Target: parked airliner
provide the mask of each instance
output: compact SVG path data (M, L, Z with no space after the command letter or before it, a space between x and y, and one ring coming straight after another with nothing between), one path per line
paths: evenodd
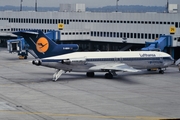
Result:
M57 81L60 76L64 73L69 72L86 72L87 77L93 77L95 72L106 72L105 77L110 79L117 75L116 73L117 71L128 72L137 72L142 70L140 69L147 69L149 70L155 68L159 69L159 73L163 74L164 73L164 69L172 64L173 64L174 60L169 54L163 52L155 51L119 51L113 52L115 51L99 52L63 52L63 54L59 54L57 55L53 54L53 51L52 46L58 46L54 42L47 37L42 31L30 32L32 31L21 31L13 33L15 34L24 37L24 38L30 46L35 52L37 56L41 56L39 58L32 61L33 64L39 66L43 66L53 68L55 68L57 71L54 73L53 78L54 81ZM73 50L74 48L70 46L64 46L60 52L64 50Z

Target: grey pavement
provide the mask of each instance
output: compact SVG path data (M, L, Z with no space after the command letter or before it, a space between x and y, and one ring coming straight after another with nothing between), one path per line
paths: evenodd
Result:
M113 79L104 79L104 73L97 73L94 78L87 78L85 73L71 73L63 74L61 78L56 82L52 82L52 76L55 70L53 69L42 67L38 67L31 64L32 56L31 56L26 60L19 60L17 54L10 54L5 48L0 48L0 120L72 120L154 120L176 118L180 118L180 73L177 67L169 67L163 75L158 73L157 71L149 72L145 70L138 73L119 73L119 75Z

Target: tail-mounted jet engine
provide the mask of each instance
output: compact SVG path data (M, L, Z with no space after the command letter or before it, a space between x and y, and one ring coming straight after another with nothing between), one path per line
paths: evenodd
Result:
M68 64L66 65L75 64L86 64L86 59L84 58L76 58L78 59L74 58L76 59L66 59L61 61L62 64Z

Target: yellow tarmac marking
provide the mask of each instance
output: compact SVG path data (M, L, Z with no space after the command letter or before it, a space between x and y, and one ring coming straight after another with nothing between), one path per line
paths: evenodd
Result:
M95 118L106 119L104 118L109 119L124 119L139 120L159 120L166 119L168 118L153 117L137 116L136 117L124 116L101 116L95 115L79 114L66 114L50 113L34 112L25 112L11 111L7 111L1 110L0 113L3 112L5 113L18 114L34 115L43 115L50 116L54 116L59 117L57 116L62 117L80 117L91 118Z

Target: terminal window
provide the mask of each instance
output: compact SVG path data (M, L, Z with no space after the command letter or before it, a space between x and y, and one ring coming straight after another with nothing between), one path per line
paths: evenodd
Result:
M145 32L145 39L147 39L147 34Z
M178 22L176 22L175 25L176 28L178 28Z
M152 39L155 39L155 34L152 34Z
M104 37L106 37L106 32L104 32Z
M144 35L145 34L141 33L141 39L144 39Z
M117 32L117 36L119 39L119 32Z
M107 32L107 37L109 37L109 32Z
M140 38L140 33L138 33L138 38Z
M133 38L133 33L131 33L131 38Z
M122 38L122 33L120 33L120 37Z
M110 33L110 37L113 37L113 33L111 31Z
M48 25L50 20L48 19L47 19L47 23Z
M100 36L102 37L103 36L103 32L100 32Z
M160 35L156 34L156 38L160 37L158 36Z
M99 32L97 32L97 36L99 36Z
M96 32L94 30L94 36L96 36Z
M129 38L129 33L127 33L127 38Z
M126 38L126 33L124 33L124 38Z
M112 33L115 35L112 37L116 37L116 32Z
M91 36L93 36L93 32L91 30Z

